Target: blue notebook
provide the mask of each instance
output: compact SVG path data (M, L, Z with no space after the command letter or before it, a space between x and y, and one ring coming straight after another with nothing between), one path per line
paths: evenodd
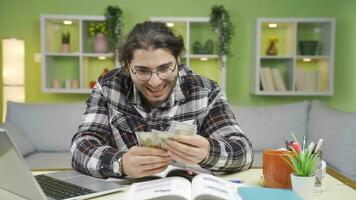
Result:
M237 189L238 194L242 197L243 200L302 200L302 198L292 191L287 189L274 189L270 188L254 187L241 187Z

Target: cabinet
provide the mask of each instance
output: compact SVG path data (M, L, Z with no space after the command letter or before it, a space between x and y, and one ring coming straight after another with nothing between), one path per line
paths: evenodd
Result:
M158 21L166 23L172 28L176 35L180 35L184 38L185 46L185 51L182 57L181 62L185 64L191 68L195 73L203 75L208 78L213 80L217 82L224 92L225 90L225 78L226 56L223 56L221 59L218 55L218 34L213 31L211 26L209 22L209 17L150 17L150 21Z
M256 39L254 61L255 65L252 69L251 78L251 93L257 95L272 95L289 96L293 95L316 96L329 96L333 94L334 60L335 36L335 18L258 18L256 25Z
M91 23L105 22L104 16L82 16L60 15L42 15L40 20L41 28L41 52L42 78L41 83L43 92L52 93L90 93L93 85L98 77L104 72L118 66L118 62L111 50L110 46L112 43L106 38L108 46L107 51L102 51L99 53L94 53L93 44L96 36L89 35L88 29ZM70 34L70 45L62 45L62 34Z

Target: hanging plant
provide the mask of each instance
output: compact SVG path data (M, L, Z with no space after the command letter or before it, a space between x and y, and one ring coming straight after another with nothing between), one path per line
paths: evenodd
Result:
M231 54L229 48L232 36L234 33L234 26L231 22L230 19L229 14L222 5L218 6L219 5L214 5L211 10L210 23L214 31L218 32L219 34L219 56L227 55Z
M119 44L119 41L121 37L121 33L123 25L121 17L122 15L122 10L117 6L108 6L105 13L105 19L106 17L105 23L108 30L109 37L111 38L114 43L114 45L113 50L115 54L118 52L116 51Z

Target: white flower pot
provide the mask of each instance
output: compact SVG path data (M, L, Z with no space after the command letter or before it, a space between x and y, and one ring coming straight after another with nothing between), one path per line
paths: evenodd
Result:
M293 191L297 193L303 200L311 200L313 195L313 192L315 184L315 176L307 177L297 176L292 173L291 175L291 179L292 187Z

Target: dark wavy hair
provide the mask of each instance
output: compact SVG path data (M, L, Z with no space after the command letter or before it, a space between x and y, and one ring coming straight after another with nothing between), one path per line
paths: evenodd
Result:
M119 46L119 61L122 67L127 71L129 64L133 58L133 52L138 49L144 49L148 50L150 48L157 49L164 48L170 51L177 61L180 55L184 49L184 41L182 36L176 36L170 28L166 26L166 24L161 22L157 22L145 21L146 22L136 24L132 31L128 35L126 40L123 44Z

